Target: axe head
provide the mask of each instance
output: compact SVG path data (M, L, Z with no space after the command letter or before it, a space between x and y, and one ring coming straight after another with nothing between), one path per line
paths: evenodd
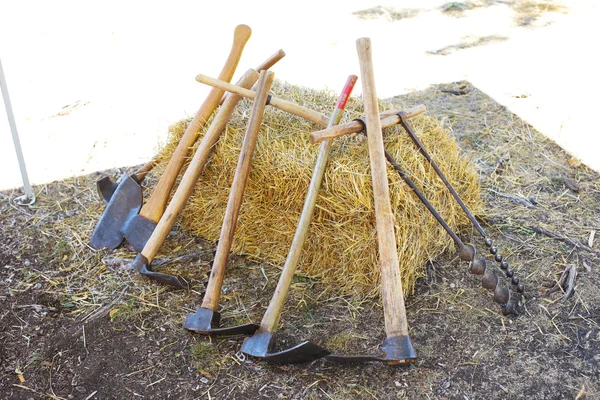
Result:
M106 176L96 181L96 185L98 193L102 200L107 204L109 203L114 193L118 186L118 184L112 181L111 177Z

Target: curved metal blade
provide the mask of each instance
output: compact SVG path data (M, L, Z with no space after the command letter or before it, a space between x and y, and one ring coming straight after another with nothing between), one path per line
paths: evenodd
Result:
M186 329L198 333L208 335L251 335L258 329L258 325L252 324L248 324L227 328L219 328L220 318L220 314L215 311L201 307L199 307L195 313L191 313L187 315L183 326Z
M415 361L417 356L410 340L409 336L399 335L386 338L381 348L381 352L377 355L334 355L326 356L327 360L342 363L367 362L375 361L380 362L385 362L392 365L411 363Z
M188 289L189 287L188 282L179 276L155 272L148 269L148 259L144 256L142 254L138 254L132 263L131 267L137 271L141 274L149 278L157 281L163 284L169 285L175 288L180 289Z
M102 200L107 204L109 203L114 193L118 186L118 184L112 181L111 177L106 176L96 181L96 185L98 193Z
M304 363L313 361L331 354L328 350L323 348L312 342L306 341L289 349L279 352L272 352L275 342L275 334L270 332L258 330L252 337L245 339L241 349L243 353L253 357L261 358L271 362L286 364Z
M142 190L138 183L127 175L120 183L114 193L98 223L90 239L90 247L97 249L104 248L115 249L121 244L124 238L124 229L130 220L136 216L141 208L143 199L142 194Z

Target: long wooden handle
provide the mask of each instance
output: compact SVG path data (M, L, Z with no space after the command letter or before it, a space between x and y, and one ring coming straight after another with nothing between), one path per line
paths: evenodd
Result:
M157 223L163 214L169 197L178 175L184 163L189 149L195 141L200 130L212 114L224 92L213 88L189 125L174 152L162 176L149 199L141 209L139 214ZM233 45L227 60L219 76L222 80L230 81L236 69L242 54L244 48L251 35L251 29L245 25L239 25L235 28Z
M310 143L314 144L350 134L360 132L364 127L360 121L352 121L345 124L339 125L322 130L313 132L309 135L309 139ZM388 110L381 113L379 117L380 117L382 129L400 123L400 118L397 114L401 112L404 118L410 118L425 112L426 108L425 105L421 104L404 111L398 110Z
M279 61L287 55L284 51L285 50L280 49L268 58L255 69L258 72L269 69ZM222 105L224 102L228 93L224 95L223 96L218 105Z
M147 258L149 263L153 260L176 221L179 214L194 190L195 185L209 158L215 144L224 130L228 121L236 106L242 97L234 94L228 94L224 103L215 117L203 138L178 187L163 215L141 253ZM237 84L243 87L250 88L258 80L259 74L250 68L243 76Z
M332 141L326 141L321 145L318 157L313 173L299 222L284 266L279 280L270 303L263 317L261 324L260 329L267 332L272 332L277 329L283 307L297 267L310 225L318 195L326 167L331 146ZM345 106L348 98L357 80L357 76L350 75L338 99L335 109L331 116L328 126L330 127L336 125L340 120L343 115Z
M360 66L367 131L368 144L373 185L377 233L381 273L381 287L385 324L386 337L408 335L408 330L399 265L394 228L394 217L391 209L381 124L378 109L378 102L376 93L371 50L371 42L369 38L362 38L357 40L357 49Z
M329 118L322 114L288 101L272 97L270 100L269 105L297 116L304 118L321 126L327 126ZM256 94L254 91L246 89L240 87L221 80L212 78L205 75L200 74L196 76L196 81L230 92L235 93L247 98L254 98Z
M267 97L275 75L269 71L261 71L258 83L257 92L247 127L228 201L215 258L202 304L202 308L217 311L223 281L239 213L257 139L266 105Z

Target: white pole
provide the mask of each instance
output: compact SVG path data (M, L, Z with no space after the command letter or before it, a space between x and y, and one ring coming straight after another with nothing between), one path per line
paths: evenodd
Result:
M25 195L14 199L14 203L21 205L31 205L35 203L35 195L29 181L19 138L10 100L7 86L3 70L1 60L0 61L0 86L5 105L7 115L13 139L14 145L18 160L23 182Z

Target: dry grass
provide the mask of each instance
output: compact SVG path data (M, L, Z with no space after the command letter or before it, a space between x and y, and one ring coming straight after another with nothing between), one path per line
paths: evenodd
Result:
M354 135L335 141L300 265L301 273L323 280L333 289L348 294L369 292L376 288L379 276L373 198L367 145L362 135ZM284 262L298 222L318 151L307 139L308 134L319 127L291 115L269 108L265 114L263 127L260 134L234 240L233 251L256 261L280 265ZM245 100L238 107L197 185L194 193L183 213L183 228L211 241L218 239L251 103ZM450 239L390 166L388 173L392 206L396 213L396 234L404 289L407 294L412 293L416 279L424 274L424 264L453 245ZM435 118L420 116L411 121L421 139L466 203L475 211L480 209L478 180L468 161L461 157L457 145ZM458 229L466 226L467 220L439 179L404 131L397 127L385 131L385 146L411 174L412 178L453 228ZM273 90L278 96L327 114L336 101L329 92L309 90L279 83ZM187 124L182 121L171 128L171 140L161 154L162 164L166 163ZM358 117L362 111L360 99L350 99L348 118ZM382 104L381 109L402 108L401 104Z

